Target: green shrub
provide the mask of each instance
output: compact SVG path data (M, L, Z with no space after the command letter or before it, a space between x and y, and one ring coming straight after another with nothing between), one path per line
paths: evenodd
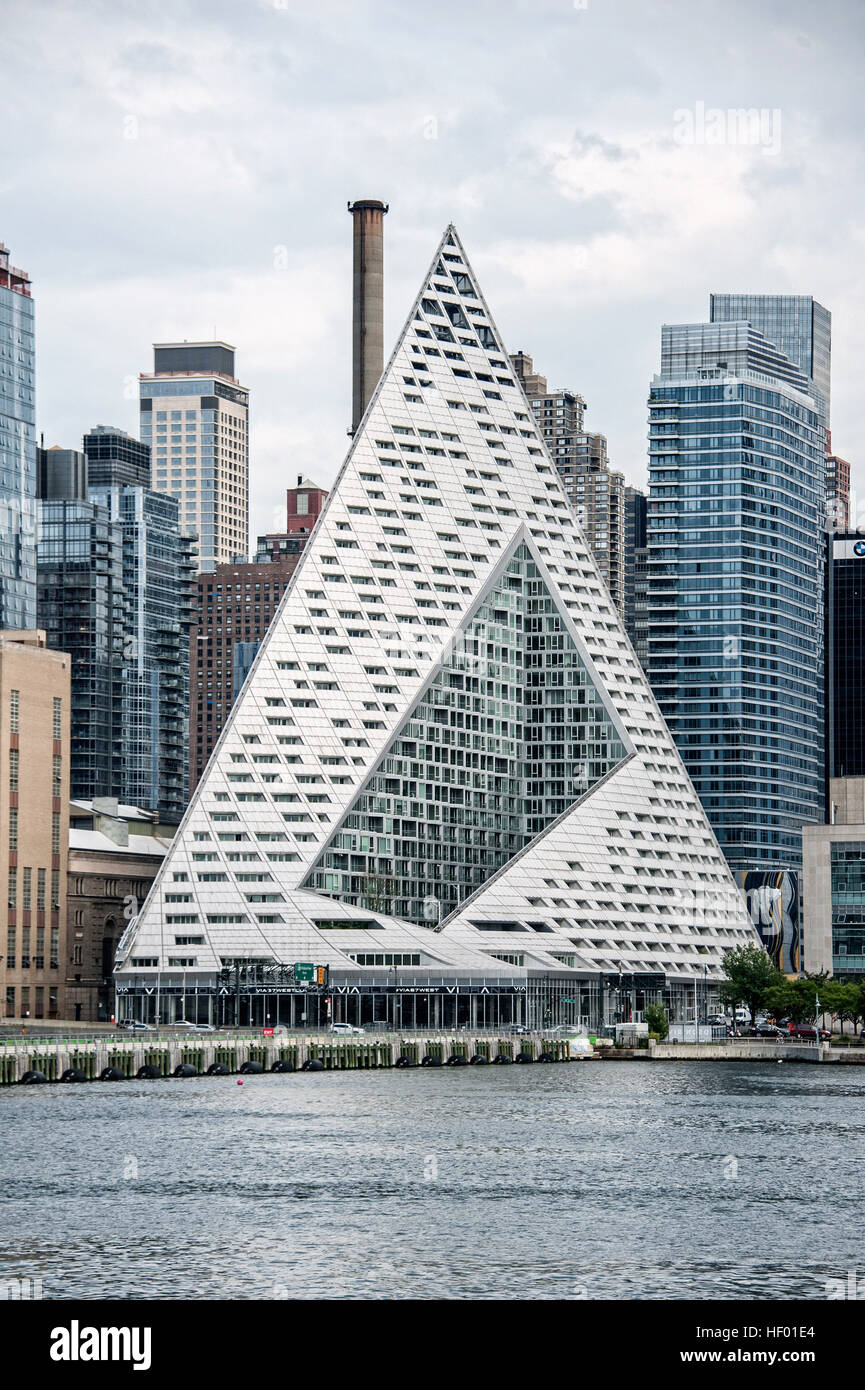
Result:
M644 1021L648 1024L650 1035L656 1035L658 1040L664 1040L668 1036L669 1024L666 1011L663 1006L653 1004L647 1006L644 1012Z

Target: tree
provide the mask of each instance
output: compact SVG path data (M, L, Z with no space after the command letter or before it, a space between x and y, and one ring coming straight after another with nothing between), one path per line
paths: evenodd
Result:
M644 1010L644 1020L648 1025L650 1034L656 1034L662 1042L668 1036L669 1026L666 1010L661 1004L649 1004Z
M720 987L721 1000L732 1007L743 1004L748 1007L753 1027L757 1011L765 1005L770 990L785 978L774 966L763 948L755 945L745 945L725 952L723 963L725 978Z
M849 987L851 991L853 1000L851 1011L851 1016L854 1027L854 1036L859 1024L865 1024L865 981L859 979L850 982Z
M809 1011L809 1001L799 987L801 982L782 978L768 989L764 1002L765 1006L775 1018L788 1018L797 1024L803 1022ZM813 998L810 1006L813 1010Z
M833 994L837 994L837 983L826 978L804 976L791 981L781 976L766 994L765 1004L776 1017L789 1017L795 1024L816 1023L818 997L820 1012L831 1011Z
M819 1003L821 1015L825 1012L829 1012L833 1018L840 1020L843 1028L844 1021L852 1021L855 1029L856 1019L858 1015L859 995L855 983L828 978L818 988Z

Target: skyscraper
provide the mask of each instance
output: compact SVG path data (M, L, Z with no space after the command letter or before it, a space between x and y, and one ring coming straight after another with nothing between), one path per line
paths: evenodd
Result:
M53 496L40 501L39 562L39 612L52 646L69 651L72 659L72 790L77 799L108 796L158 813L165 822L180 821L188 798L188 743L189 693L188 640L195 559L194 538L181 534L176 500L128 479L148 477L148 448L121 431L100 425L85 436L88 483L86 498L76 494L78 471L66 470L72 497Z
M662 369L649 390L650 478L648 526L648 670L652 686L730 866L741 875L798 871L801 860L801 826L823 820L825 806L823 666L824 560L824 435L821 406L810 377L749 322L671 325L662 329Z
M204 571L248 555L249 541L248 508L248 392L235 377L234 347L221 341L154 344L154 373L140 376L141 440L152 447L152 487L177 499L183 529L199 537L199 568Z
M303 1006L291 962L329 965L335 1018L361 1022L385 1018L417 1027L609 1019L659 998L680 1013L704 984L716 988L724 950L756 937L580 528L454 228L443 237L338 477L143 910L119 945L117 975L124 1011L163 1016L259 1022L266 1007L273 1021L295 1023Z
M188 647L196 556L195 539L181 528L176 500L146 487L105 483L89 489L90 499L104 508L122 530L123 582L126 606L123 701L123 802L156 812L167 823L180 822L188 800L189 714ZM128 435L115 431L120 476L126 471ZM103 455L106 476L110 476L110 465ZM104 449L105 433L98 436Z
M646 607L647 542L646 538L647 500L645 495L640 489L630 486L625 488L624 573L624 620L627 633L644 669L647 655Z
M84 436L83 448L87 461L87 479L89 487L112 486L138 486L146 489L151 487L151 450L149 444L141 442L123 431L110 426L98 425Z
M40 446L37 450L38 478L37 499L85 499L87 491L87 458L82 451L61 448L57 445L47 449Z
M865 778L865 539L858 532L830 536L829 601L829 614L827 626L827 701L830 778Z
M70 776L72 797L85 799L114 795L127 802L123 778L125 650L127 637L127 607L123 571L123 536L121 526L105 507L80 492L73 474L65 472L69 490L65 497L61 491L62 476L55 471L50 493L39 500L38 561L38 615L50 648L69 653L71 682ZM57 450L63 456L76 451Z
M0 376L0 628L23 629L36 627L36 513L37 477L35 419L35 322L30 280L26 272L11 265L8 248L0 242L0 360L4 364Z
M816 389L815 396L824 425L829 426L831 382L831 313L809 295L768 295L713 293L710 297L710 323L747 321L805 373Z
M546 378L535 372L532 358L520 350L509 358L531 404L536 421L563 481L567 495L573 504L587 539L619 612L624 616L625 598L625 485L623 474L610 470L606 436L584 430L585 400L578 394L568 390L549 392Z

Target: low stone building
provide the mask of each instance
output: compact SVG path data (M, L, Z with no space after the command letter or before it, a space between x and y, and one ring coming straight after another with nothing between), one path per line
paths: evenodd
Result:
M803 869L802 900L806 966L811 973L827 972L842 980L865 977L865 777L830 778L830 824L803 826Z
M70 817L67 900L68 904L66 1016L73 1021L108 1021L114 1014L113 970L115 950L122 933L143 902L169 844L175 827L159 825L154 815L138 808L119 804L113 797L71 802Z

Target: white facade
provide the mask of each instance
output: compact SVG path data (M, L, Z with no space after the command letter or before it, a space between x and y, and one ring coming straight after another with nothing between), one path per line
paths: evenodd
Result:
M118 984L133 991L154 975L211 978L225 960L314 961L361 977L374 953L420 955L422 968L491 977L616 971L661 973L674 980L718 980L724 951L758 940L569 502L453 227L443 240L322 514L151 892L118 957ZM499 829L483 822L486 799L471 788L528 775L515 750L535 717L564 701L563 760L543 773L553 789L566 784L566 809L534 787L535 805L546 809L547 826L477 884L470 845L496 845ZM443 808L440 871L454 887L422 915L442 930L377 910L402 896L406 865L393 834L415 834L432 801ZM419 752L401 801L395 772L414 727L409 716L443 674L457 669L474 681L429 716L450 729L449 758ZM308 886L335 844L367 873L365 901L346 899L336 875L325 892ZM486 600L510 582L547 620L486 608L492 630L479 632L476 618ZM530 706L509 707L508 660L546 672ZM380 805L382 829L368 835L346 818ZM574 779L574 748L589 748L585 780ZM368 875L376 851L394 868ZM510 798L511 824L527 809ZM527 579L508 571L520 554ZM549 666L568 652L561 676Z

